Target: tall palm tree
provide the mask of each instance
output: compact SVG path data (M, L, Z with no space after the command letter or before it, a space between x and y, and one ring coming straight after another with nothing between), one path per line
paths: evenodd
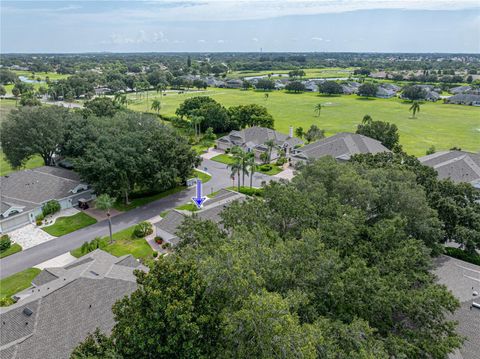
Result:
M373 118L369 115L367 114L363 117L362 122L362 123L366 124L370 124L373 120Z
M253 176L258 167L258 166L255 161L255 157L254 157L253 153L250 153L250 157L249 155L246 162L247 168L249 169L250 175L249 173L250 179L250 188L252 188L253 184Z
M114 96L114 103L119 105L122 106L127 105L127 96L124 94L120 93L116 93Z
M272 151L275 146L275 142L273 140L269 140L264 143L267 146L268 150L268 155L267 160L268 158L268 163L272 162L271 161L271 159Z
M412 105L409 110L410 111L412 111L413 115L413 117L414 119L417 112L419 113L420 111L420 105L418 101L413 101Z
M113 208L114 204L114 199L107 194L103 194L99 196L98 196L95 203L95 207L98 209L105 211L107 216L109 227L110 243L113 243L112 226L110 210Z
M302 138L303 138L304 134L305 134L304 131L303 127L299 127L295 129L295 133L297 137Z
M161 104L160 100L156 99L155 98L152 102L151 107L151 109L157 112L157 115L159 115L159 111L161 110Z
M243 156L244 151L238 146L236 146L232 148L231 152L233 156L232 157L234 161L230 164L227 166L231 169L232 173L232 177L236 175L237 175L238 185L238 190L240 190L241 183L240 178L240 173L244 171Z
M314 106L314 110L317 115L317 117L320 117L321 111L323 107L323 105L319 103Z
M15 98L15 106L17 106L18 98L20 96L20 92L18 88L14 87L12 90L12 94Z
M269 97L269 95L270 94L266 93L264 95L264 100L267 101Z

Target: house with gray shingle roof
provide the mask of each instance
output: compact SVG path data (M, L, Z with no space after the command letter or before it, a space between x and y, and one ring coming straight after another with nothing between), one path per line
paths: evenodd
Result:
M475 359L479 358L480 348L480 308L475 307L473 303L480 304L480 298L477 293L480 293L480 266L469 263L446 256L440 256L435 259L434 274L437 276L439 284L445 285L460 302L460 308L448 319L458 322L456 330L465 340L461 348L454 353L449 355L449 359ZM478 295L473 295L475 291Z
M35 217L42 212L42 206L47 202L51 200L57 200L60 204L62 209L72 207L77 205L80 199L89 200L93 198L93 191L87 184L80 180L79 176L73 171L57 167L44 166L38 168L14 172L8 175L0 177L1 190L0 197L0 232L7 232L35 221Z
M284 150L286 154L289 154L295 147L303 144L303 141L293 136L293 127L290 127L290 131L289 135L284 134L272 129L263 127L253 126L239 131L233 130L226 136L224 136L216 140L217 149L224 150L228 150L235 146L239 146L244 150L248 152L253 152L257 160L260 160L261 154L267 152L269 148L264 144L271 140L275 143L275 147L272 151L271 159L272 161L278 158L280 149Z
M446 99L445 103L452 104L456 104L474 106L480 106L480 94L460 93Z
M175 246L179 243L179 239L176 233L183 222L186 218L192 216L204 220L209 220L221 226L221 219L220 214L226 207L234 201L243 201L246 196L237 192L223 189L218 192L216 196L207 200L204 204L203 208L198 211L194 212L179 210L173 210L167 213L165 217L155 224L156 236L161 237L163 241Z
M295 149L290 159L291 164L295 165L310 160L314 160L326 156L331 156L340 161L347 161L355 154L377 153L384 152L390 152L386 147L382 145L380 141L371 138L366 136L347 132L343 132L307 145L303 147Z
M480 189L480 153L473 153L464 151L452 150L439 152L419 158L419 161L424 165L431 167L436 170L440 179L450 179L454 182L464 182L472 184L475 188Z
M30 359L69 358L72 351L89 333L93 333L97 327L104 333L109 334L114 325L114 320L111 308L114 303L133 292L137 287L134 270L148 270L130 255L118 258L98 249L63 267L44 269L33 281L31 287L15 295L17 302L10 306L0 308L0 355L2 359L26 358Z

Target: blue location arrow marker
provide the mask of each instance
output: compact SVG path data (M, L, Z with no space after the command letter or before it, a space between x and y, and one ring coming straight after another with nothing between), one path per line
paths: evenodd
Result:
M207 198L203 196L202 195L202 181L199 179L197 179L196 184L196 197L192 197L192 200L197 207L199 209L200 209Z

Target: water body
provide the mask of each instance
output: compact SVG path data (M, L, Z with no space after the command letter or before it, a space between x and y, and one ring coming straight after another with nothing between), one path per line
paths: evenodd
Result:
M24 76L19 76L19 78L21 82L34 84L35 83L42 83L45 81L40 81L29 79L28 77Z

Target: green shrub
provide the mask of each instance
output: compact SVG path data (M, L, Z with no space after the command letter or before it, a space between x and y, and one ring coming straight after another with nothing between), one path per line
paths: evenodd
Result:
M161 244L163 243L163 239L161 237L157 236L154 238L154 240L157 244Z
M152 255L154 259L155 258L158 256L158 252L157 251L153 251Z
M134 231L133 233L135 237L140 238L144 238L144 237L153 233L153 228L151 223L149 222L144 221L139 223L135 226Z
M480 255L470 254L459 248L447 247L445 247L445 254L454 258L456 258L473 264L480 265Z
M237 191L248 196L252 196L261 197L263 196L264 190L261 188L255 188L243 187L239 187L241 188Z
M271 171L273 167L271 167L273 166L269 164L265 164L260 166L260 171L262 172L266 172Z
M43 207L42 210L43 216L45 216L56 213L56 212L60 211L61 207L58 201L54 200L50 200L52 201L48 201Z
M276 164L278 166L283 166L287 161L288 160L284 157L281 157L277 159Z
M14 304L14 300L12 298L8 297L0 297L0 307L3 307L8 306Z
M5 234L0 237L0 251L3 251L9 249L11 246L11 241L9 235Z
M171 248L171 244L167 242L165 243L163 243L161 247L164 249L168 249Z
M228 149L225 149L225 154L231 153L230 152L230 148L226 148Z
M98 237L92 240L93 241L83 243L83 244L81 247L81 252L82 254L86 254L91 252L97 249L102 247L103 245L101 238Z

